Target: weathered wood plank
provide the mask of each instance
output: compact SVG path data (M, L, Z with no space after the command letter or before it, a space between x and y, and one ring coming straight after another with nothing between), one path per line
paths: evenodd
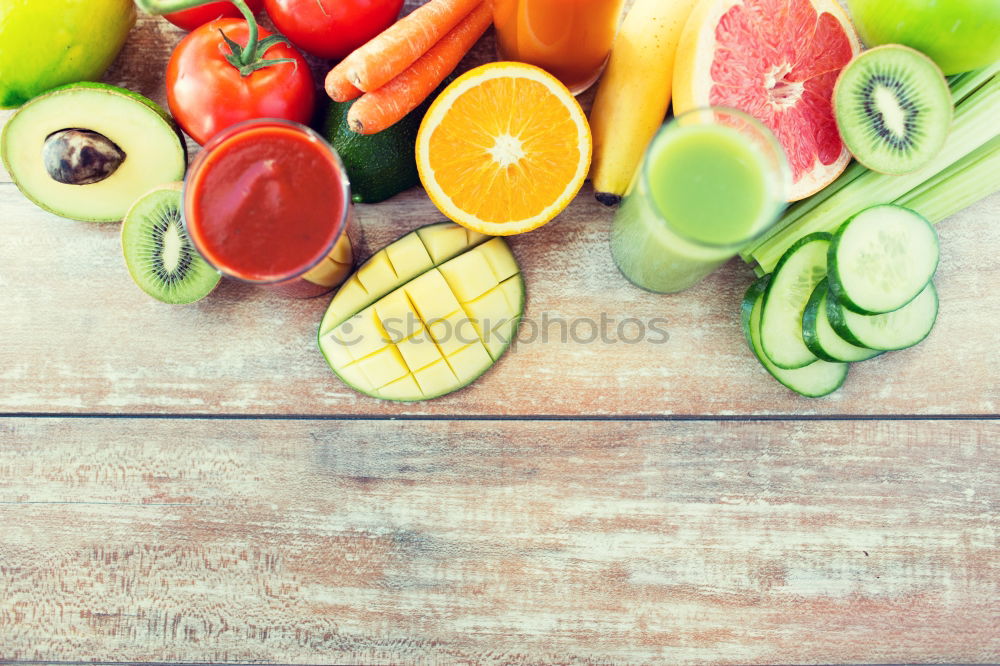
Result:
M326 302L285 302L229 282L204 303L187 308L169 308L150 301L131 284L120 257L116 225L99 226L62 220L34 208L8 183L0 183L0 217L6 235L0 247L0 336L0 412L58 412L450 414L578 414L989 413L1000 413L1000 357L992 352L995 321L1000 315L999 269L988 249L1000 245L1000 194L941 224L944 258L939 276L943 312L936 331L921 347L857 366L843 391L820 402L797 398L768 378L746 351L737 324L737 304L752 274L736 262L688 293L667 297L645 293L627 284L612 264L607 247L611 213L594 202L588 189L555 223L511 242L525 269L529 293L528 319L550 334L548 341L524 342L490 374L465 391L423 406L388 405L355 394L331 376L315 346L315 331ZM161 20L144 17L108 77L163 102L162 72L170 49L182 34ZM368 249L383 245L400 234L442 217L418 188L383 204L359 208ZM611 331L626 319L661 320L670 337L666 344L576 343L562 332L576 321L577 339L587 339L603 315L614 320ZM493 46L487 37L470 58L470 64L491 58ZM634 322L623 331L636 336Z
M638 662L996 662L1000 657L996 450L998 422L831 422L755 423L379 422L9 419L0 427L0 659L441 663Z
M355 394L328 372L314 339L327 300L284 301L231 282L200 304L176 309L151 301L131 283L119 254L118 225L90 225L60 220L26 205L11 185L0 185L0 215L7 233L0 250L0 336L0 411L233 413L532 414L678 414L853 413L866 414L997 413L1000 409L1000 357L994 351L996 319L1000 318L1000 269L988 248L1000 246L1000 195L940 225L943 259L937 280L942 302L940 320L930 338L918 347L856 366L842 392L822 400L799 399L769 378L750 356L739 331L737 310L741 294L752 278L749 269L735 262L687 293L671 296L652 295L632 287L616 271L607 248L610 215L584 193L558 221L511 242L525 270L529 295L527 317L550 334L546 342L526 323L519 346L482 380L453 396L414 406L384 403ZM407 230L440 218L422 192L417 190L360 211L369 246L379 246ZM578 343L562 330L577 321L577 340L586 340L603 314L615 322L665 320L668 342L648 331L647 342L632 344ZM634 337L635 323L624 331Z

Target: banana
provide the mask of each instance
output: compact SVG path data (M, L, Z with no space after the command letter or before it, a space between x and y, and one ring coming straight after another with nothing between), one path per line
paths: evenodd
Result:
M590 118L594 144L593 162L590 174L597 199L607 205L615 205L626 192L648 145L663 122L670 103L675 55L685 23L694 6L704 0L636 0L622 23L605 72L599 85Z

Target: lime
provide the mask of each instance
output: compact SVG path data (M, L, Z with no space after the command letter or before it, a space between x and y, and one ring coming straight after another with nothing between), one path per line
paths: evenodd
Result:
M34 1L3 2L5 8L0 13L0 108L14 108L43 92L66 83L99 80L120 51L136 18L136 11L132 0L54 0Z

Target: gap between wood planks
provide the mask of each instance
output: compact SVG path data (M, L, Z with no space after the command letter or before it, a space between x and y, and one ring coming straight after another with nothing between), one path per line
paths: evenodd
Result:
M318 662L314 664L290 663L278 663L266 660L234 662L148 662L126 661L59 661L47 660L13 661L2 660L0 662L5 666L33 665L60 666L256 666L260 664L266 664L270 666L324 666L324 662ZM972 666L964 664L958 664L954 666Z
M0 419L29 419L36 418L81 419L177 420L256 421L496 421L527 422L547 421L586 422L802 422L851 421L1000 421L1000 414L891 414L885 415L825 414L705 415L691 414L641 415L565 415L553 414L519 415L470 414L454 415L425 414L421 415L353 414L210 414L109 413L12 412L0 414Z

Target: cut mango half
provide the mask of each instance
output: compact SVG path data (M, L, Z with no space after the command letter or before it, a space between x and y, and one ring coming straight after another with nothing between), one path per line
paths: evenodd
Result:
M487 371L509 347L516 335L525 304L525 288L518 263L503 238L491 238L449 222L427 226L405 235L371 257L336 293L320 325L319 347L331 368L344 383L367 395L383 399L410 402L442 396L466 386Z
M369 259L342 285L333 298L320 326L321 336L395 289L430 269L488 240L488 236L464 228L449 222L425 226L403 236L376 253Z

